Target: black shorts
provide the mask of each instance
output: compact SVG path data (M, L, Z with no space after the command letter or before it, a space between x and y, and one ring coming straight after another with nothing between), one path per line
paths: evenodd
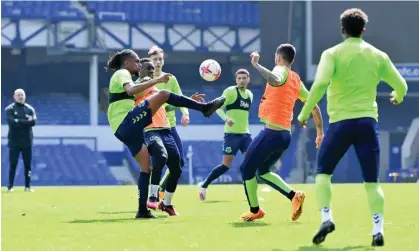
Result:
M139 153L142 147L145 142L144 135L144 128L152 123L152 112L149 107L149 103L146 99L136 106L130 111L128 113L123 121L115 133L115 136L128 147L131 153L134 157Z

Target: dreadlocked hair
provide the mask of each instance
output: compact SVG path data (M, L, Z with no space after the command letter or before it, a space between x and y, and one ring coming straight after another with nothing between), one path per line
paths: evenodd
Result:
M120 69L126 58L127 58L135 54L136 53L132 50L128 49L123 49L125 50L115 52L109 56L109 58L107 62L107 66L105 68L106 71L116 71Z

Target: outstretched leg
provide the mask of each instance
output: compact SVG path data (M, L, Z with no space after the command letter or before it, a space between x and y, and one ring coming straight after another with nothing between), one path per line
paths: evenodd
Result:
M165 103L178 107L184 107L199 111L201 111L205 117L209 117L218 109L224 104L225 99L224 97L220 97L211 101L203 103L202 102L198 102L188 97L175 94L166 90L162 90L157 93L151 96L146 99L149 103L149 107L154 115L161 106Z

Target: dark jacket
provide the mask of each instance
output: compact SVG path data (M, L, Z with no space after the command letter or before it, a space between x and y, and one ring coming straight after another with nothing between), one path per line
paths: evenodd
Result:
M31 147L33 142L33 135L32 128L36 122L36 114L34 108L28 104L13 103L5 108L7 122L9 126L8 137L8 143L9 147ZM32 116L33 120L29 121L28 118Z

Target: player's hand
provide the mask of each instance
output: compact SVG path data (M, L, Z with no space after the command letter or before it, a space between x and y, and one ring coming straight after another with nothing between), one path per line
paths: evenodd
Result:
M301 127L306 128L306 126L308 118L303 118L302 114L300 113L297 118L298 122Z
M304 128L306 128L307 121L305 120L302 121L298 120L300 126Z
M28 118L28 121L32 121L33 119L32 115L31 117L30 115Z
M398 101L397 102L396 96L396 92L394 91L393 90L390 94L390 101L393 105L397 105L401 103Z
M400 103L393 97L392 98L391 96L390 101L393 105L397 105Z
M190 121L189 115L187 114L183 114L181 118L181 123L183 127L187 127L185 126L189 125Z
M158 83L167 83L172 75L170 73L166 73L162 75L156 79Z
M254 52L252 52L250 56L251 58L251 62L253 66L256 66L258 64L260 57L259 53L256 51Z
M322 134L317 134L316 141L315 139L316 148L319 148L323 140L324 135Z
M206 101L202 98L206 95L204 94L200 94L197 92L195 93L191 96L191 100L192 99L198 102L204 102Z
M230 127L234 125L234 121L229 118L226 119L226 124Z

